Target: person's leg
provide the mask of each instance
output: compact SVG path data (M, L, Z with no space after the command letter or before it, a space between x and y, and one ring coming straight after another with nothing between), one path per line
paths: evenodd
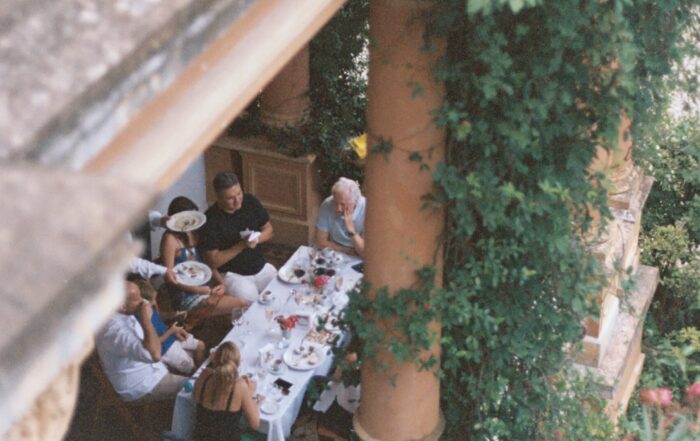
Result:
M166 353L162 355L161 360L170 368L184 375L189 375L193 373L195 366L194 361L184 346L182 341L175 341L170 347Z
M243 276L239 274L229 272L224 275L224 283L225 291L227 295L244 299L248 302L252 302L256 301L259 293L259 291L255 283L255 276Z
M153 390L141 399L145 401L153 401L169 399L174 399L178 392L181 390L184 383L188 379L187 377L170 373L167 373L159 383L155 386Z
M277 270L274 266L267 262L262 269L254 276L254 282L258 291L258 292L262 292L267 286L276 276Z
M205 361L206 357L206 349L205 344L204 342L200 340L196 340L197 344L197 346L194 351L193 353L193 357L196 365L199 366Z
M223 295L212 309L210 315L211 316L226 315L230 315L234 309L246 308L251 303L242 298L234 297L227 295Z
M205 345L203 341L196 339L193 335L189 334L187 338L183 341L181 343L182 348L193 358L196 366L201 365L205 358Z

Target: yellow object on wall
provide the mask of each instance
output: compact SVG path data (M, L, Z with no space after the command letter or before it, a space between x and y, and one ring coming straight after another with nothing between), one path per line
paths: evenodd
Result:
M358 154L359 158L364 159L367 154L367 134L365 133L354 138L350 142L352 149Z

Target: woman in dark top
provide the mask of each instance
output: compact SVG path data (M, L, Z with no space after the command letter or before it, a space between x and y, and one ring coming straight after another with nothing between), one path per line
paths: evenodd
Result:
M194 434L195 441L240 441L240 419L243 414L248 424L252 429L257 430L260 424L260 417L257 402L252 398L255 392L256 384L249 377L238 377L238 366L240 362L240 352L237 346L231 342L225 342L218 347L209 366L202 372L195 384L193 393L197 407L197 413Z

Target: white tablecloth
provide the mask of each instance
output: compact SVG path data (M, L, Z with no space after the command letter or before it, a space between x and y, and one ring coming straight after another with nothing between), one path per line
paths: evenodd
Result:
M303 291L305 286L285 283L276 278L266 287L273 293L275 300L269 305L254 303L244 314L240 325L233 328L222 341L234 341L241 349L241 363L238 374L250 373L254 374L260 370L258 350L268 343L274 344L276 357L280 359L286 350L276 347L281 338L281 333L276 325L272 327L265 317L265 309L272 307L278 309L278 314L285 315L314 311L312 306L298 305L290 294L291 290ZM275 375L268 373L263 384L258 384L258 391L264 391L266 385L280 378L292 383L289 394L283 397L275 414L269 415L261 412L261 423L260 432L267 433L267 441L284 441L289 434L300 409L309 380L315 375L327 375L332 365L332 355L329 351L324 361L312 370L296 370L286 367L282 373ZM337 265L335 278L342 280L338 291L331 288L333 300L316 313L323 313L335 305L342 306L347 302L347 292L351 290L363 276L350 267L359 262L359 258L342 255L343 261ZM172 422L172 432L182 438L190 440L194 426L196 407L191 393L183 389L176 398ZM285 265L308 266L310 247L302 246L294 254ZM290 347L297 347L308 331L308 327L297 326L292 332ZM192 385L204 366L190 379ZM335 279L329 282L334 286ZM254 380L258 381L257 377L253 375Z

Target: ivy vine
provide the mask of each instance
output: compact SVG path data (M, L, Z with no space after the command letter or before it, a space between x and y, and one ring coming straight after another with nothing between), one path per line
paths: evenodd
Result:
M571 372L571 350L581 342L581 320L597 312L593 297L602 289L602 270L583 240L591 225L590 208L609 216L602 176L589 170L598 145L613 150L622 110L637 120L650 122L643 101L682 52L676 49L694 1L581 1L447 0L433 3L428 38L446 38L449 47L435 75L447 85L447 98L436 114L436 123L448 130L448 159L433 172L436 190L430 198L448 208L444 286L438 289L421 275L417 286L391 293L375 286L372 299L356 296L346 318L365 343L364 357L372 357L381 345L401 360L412 357L424 368L434 367L434 361L419 358L437 337L428 330L432 320L439 319L442 325L440 370L442 406L447 422L445 439L522 439L613 440L613 426L602 412L594 380ZM381 143L375 152L390 156L392 150ZM419 268L420 275L431 274L431 268Z

